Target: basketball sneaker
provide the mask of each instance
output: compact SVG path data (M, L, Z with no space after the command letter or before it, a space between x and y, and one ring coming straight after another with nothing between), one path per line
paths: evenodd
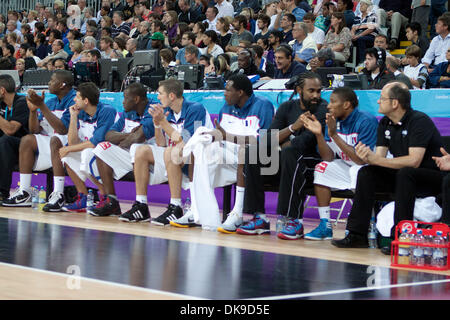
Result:
M252 220L248 221L245 223L240 227L236 229L236 233L244 235L251 235L266 234L270 234L270 222L262 218L257 214L256 214Z
M169 204L166 211L162 214L156 218L151 219L151 223L156 225L165 226L170 224L170 221L173 221L182 217L183 216L183 212L182 207L171 204Z
M50 195L48 203L44 205L43 210L45 212L57 212L62 211L62 209L65 204L65 198L63 193L61 192L53 191Z
M278 238L286 240L293 240L302 238L304 235L304 231L303 224L297 219L293 220L288 220L288 221L284 227L278 234Z
M8 198L3 200L2 205L8 207L30 207L32 206L31 197L32 199L31 194L24 190L20 190L20 188L19 188Z
M217 231L229 234L236 233L237 228L241 226L243 222L243 217L236 213L230 213L230 214L224 223L219 227L218 227Z
M188 211L188 212L178 219L170 221L170 225L176 227L184 228L195 227L201 227L201 225L196 223L195 224L194 217L192 211Z
M320 221L319 226L310 232L304 235L305 239L312 240L332 240L333 238L333 232L328 219L320 219Z
M73 203L63 206L62 209L63 211L72 212L84 212L86 211L87 203L87 195L80 193L79 192L76 199Z
M94 216L120 216L121 214L121 210L120 205L118 200L112 197L108 196L104 197L105 196L101 195L102 199L97 205L97 206L88 211L88 213Z
M147 204L136 201L132 206L132 208L126 212L119 216L119 220L126 222L145 222L150 221L151 217L150 218L150 213Z

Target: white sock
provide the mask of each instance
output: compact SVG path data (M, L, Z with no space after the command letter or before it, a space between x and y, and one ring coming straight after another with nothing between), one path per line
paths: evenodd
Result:
M147 204L147 196L145 195L136 195L136 201L140 203Z
M180 206L181 207L182 205L181 198L171 198L170 200L170 204L172 204L176 206Z
M20 190L30 193L31 189L31 184L32 174L24 174L20 173Z
M245 187L241 187L237 186L236 189L236 197L234 207L232 211L232 212L237 214L241 216L242 217L243 206L244 200Z
M320 219L325 219L329 220L330 218L330 206L326 206L328 207L318 207L318 208Z
M65 177L63 176L54 176L54 192L57 192L64 193Z

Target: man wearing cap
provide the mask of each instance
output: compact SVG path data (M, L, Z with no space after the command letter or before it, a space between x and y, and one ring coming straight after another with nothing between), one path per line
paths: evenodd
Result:
M164 42L165 40L163 33L159 32L154 32L151 38L151 48L153 49L157 49L161 50L161 49L165 48Z

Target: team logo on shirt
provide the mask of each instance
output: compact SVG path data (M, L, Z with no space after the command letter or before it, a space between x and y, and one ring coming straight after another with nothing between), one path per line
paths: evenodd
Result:
M324 162L322 162L318 164L315 167L315 171L319 172L320 173L324 173L328 164Z
M387 139L391 139L390 135L390 131L388 130L386 130L385 133L385 138Z
M402 132L402 136L405 137L408 133L408 131L407 130L403 130Z

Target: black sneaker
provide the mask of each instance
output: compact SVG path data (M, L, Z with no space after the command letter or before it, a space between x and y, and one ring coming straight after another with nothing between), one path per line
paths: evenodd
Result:
M88 213L94 216L120 216L121 214L121 210L120 205L118 201L112 197L108 196L107 195L105 201L100 201L98 205L94 208L93 209L88 211Z
M150 221L151 217L150 218L150 213L147 204L138 202L136 201L130 210L120 215L119 220L126 222L143 222Z
M151 220L151 223L154 224L162 226L169 225L171 220L172 221L173 221L182 217L183 215L183 211L181 207L180 206L176 206L170 203L166 211L158 217Z
M368 248L368 241L367 236L365 236L349 232L345 238L340 240L335 240L331 241L331 244L339 248Z
M58 212L63 211L62 209L65 204L65 198L63 193L54 191L50 195L48 203L44 205L44 206L42 210L45 212Z
M12 196L8 198L3 200L2 205L8 207L31 207L32 205L32 199L31 194L24 190L17 189L12 195Z

